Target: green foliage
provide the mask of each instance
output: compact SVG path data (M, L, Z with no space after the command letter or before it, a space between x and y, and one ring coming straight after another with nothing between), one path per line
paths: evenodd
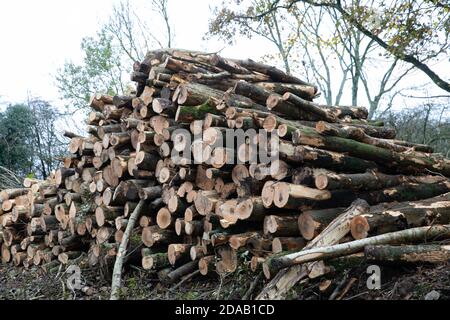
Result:
M8 107L4 113L0 114L0 164L10 170L22 175L28 174L31 172L33 164L32 158L33 158L32 150L29 146L31 141L33 120L32 114L28 106L21 104L17 104Z
M39 177L46 178L52 170L56 169L58 165L57 157L61 157L65 153L66 147L66 143L60 140L56 127L56 124L61 115L56 109L46 101L36 98L28 100L28 106L32 112L32 130L33 132L30 138L30 147L33 153L33 170Z
M80 64L69 60L60 68L55 76L56 84L63 99L67 101L67 106L74 111L81 109L86 110L91 94L100 93L112 95L121 95L132 91L131 83L129 79L129 74L134 62L143 60L147 50L164 47L166 42L169 48L172 44L173 32L169 21L168 0L152 0L150 4L151 9L147 12L140 10L138 14L133 8L129 0L122 0L113 7L112 13L107 21L93 37L84 37L81 44L82 58ZM148 26L146 22L151 22Z
M427 65L431 60L446 59L450 50L450 6L447 2L436 0L346 0L334 1L312 0L267 0L267 9L259 11L251 7L246 11L241 9L239 14L230 15L225 8L223 12L225 21L235 21L236 19L262 23L279 12L294 12L300 4L307 4L314 8L325 9L353 27L375 42L381 48L385 50L386 55L405 61L426 74L437 86L446 91L450 92L450 84L446 79L442 78Z
M377 19L378 21L374 24L370 24L370 19L373 19L374 14L370 7L362 1L352 8L352 13L355 19L359 19L376 33L384 37L386 42L392 46L392 52L400 55L411 54L419 56L423 59L434 56L438 52L444 52L449 49L448 42L449 12L443 7L437 6L435 1L426 0L388 1L381 0L374 2L374 6L380 8Z
M319 87L323 101L327 104L332 105L351 104L358 105L361 88L364 90L370 107L371 115L375 112L383 96L390 91L407 72L403 72L397 77L394 72L403 67L389 57L384 58L385 62L391 64L381 76L373 77L373 70L378 67L383 49L377 48L376 43L367 37L338 13L325 7L310 5L308 1L254 0L225 0L213 10L213 17L210 21L208 35L221 38L229 42L235 41L239 35L250 38L257 36L264 38L272 43L277 49L277 54L271 56L267 55L263 58L273 64L274 60L281 60L287 72L293 71L307 81L315 84ZM367 7L364 16L367 20L371 17L375 16L377 11ZM349 92L351 96L351 102L342 102L345 92ZM283 6L283 8L273 9L277 6ZM355 5L360 2L356 0Z
M59 141L55 126L59 113L48 102L38 99L32 99L26 104L19 104L11 105L2 113L0 113L0 165L20 176L35 177L46 178L52 170L56 168L57 163L56 157L62 155L64 151L64 143Z
M87 108L91 93L98 92L111 95L124 93L127 84L123 81L126 68L122 63L122 54L117 46L113 45L113 37L104 27L93 37L86 37L82 39L81 47L83 54L83 59L80 65L73 62L66 62L63 67L59 69L56 78L56 84L63 99L67 100L70 106L76 109Z

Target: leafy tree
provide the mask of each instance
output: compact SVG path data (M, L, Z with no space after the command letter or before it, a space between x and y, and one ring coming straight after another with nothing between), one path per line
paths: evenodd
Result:
M31 98L24 104L17 104L8 106L4 113L0 113L0 166L22 177L31 174L44 179L58 166L58 162L57 158L64 153L66 144L60 140L56 127L57 121L60 115L55 108L45 101L37 98Z
M450 48L450 5L446 2L438 0L366 0L362 1L346 0L270 0L270 6L262 12L240 12L239 18L254 21L260 21L267 18L275 12L286 10L293 10L299 3L308 4L312 6L326 8L336 13L342 19L354 27L386 51L391 56L410 64L422 72L441 89L450 92L450 82L429 67L430 62L447 58Z
M33 164L33 151L31 144L33 118L31 113L29 107L23 104L9 105L4 113L0 113L0 165L8 169L21 175L25 175L32 172Z
M122 58L120 50L113 44L113 38L104 27L97 33L96 37L87 37L82 40L81 47L84 55L82 64L79 65L72 62L66 62L62 68L58 70L56 77L56 84L61 94L63 99L67 100L71 106L78 110L86 107L92 93L96 92L100 92L108 94L118 94L123 93L126 86L124 75L124 67L122 63Z
M58 157L60 157L66 152L66 142L61 139L56 127L57 123L61 116L57 109L48 102L38 98L30 98L27 103L29 108L32 113L32 129L33 133L30 140L33 152L33 162L34 172L36 172L39 177L45 178L49 175L51 171L56 169L59 164Z
M81 45L84 60L79 64L69 61L59 69L55 77L57 86L63 99L67 101L72 110L86 109L91 94L98 92L112 95L129 93L133 89L129 77L134 62L142 60L149 49L154 48L161 48L166 45L170 47L173 41L173 31L170 24L168 12L168 0L151 0L152 12L145 14L136 14L129 1L125 0L115 6L107 23L103 24L95 36L83 38ZM156 20L151 13L158 15L163 23L167 34L161 33L155 35L153 30L158 29L153 27ZM146 22L147 18L152 23L152 29Z
M279 11L275 11L267 15L262 19L247 19L240 16L241 11L244 6L246 13L257 14L267 11L271 5L272 0L253 0L249 1L235 0L228 1L224 1L213 9L212 18L209 23L209 36L216 36L231 43L235 41L235 36L243 36L249 38L257 36L265 39L275 46L283 64L285 71L290 75L292 67L292 51L295 46L298 34L299 22L293 16L295 8L288 13Z
M229 41L235 40L237 35L249 37L259 36L266 39L275 45L286 71L295 70L309 81L318 85L322 96L326 103L340 105L345 91L351 93L351 105L357 105L360 92L365 93L369 106L369 117L373 116L377 110L382 98L393 89L412 68L403 68L398 58L380 57L380 51L375 42L349 23L342 19L340 15L326 7L317 8L307 3L300 2L286 10L271 10L274 4L274 0L226 0L213 9L213 18L210 22L209 35L216 36ZM373 71L379 65L381 58L387 66L385 73L376 78ZM355 4L363 0L353 0Z

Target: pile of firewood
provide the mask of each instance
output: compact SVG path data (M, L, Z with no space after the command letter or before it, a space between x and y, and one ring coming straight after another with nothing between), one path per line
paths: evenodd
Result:
M71 139L69 150L72 155L63 159L63 166L45 181L26 179L24 189L5 190L1 193L0 234L2 261L13 261L16 266L42 265L47 269L70 263L112 266L129 222L132 228L126 260L147 270L155 270L162 281L170 283L197 270L202 274L235 272L240 251L248 251L252 270L263 269L268 278L284 267L366 251L378 257L382 249L371 245L413 242L425 234L397 237L398 232L407 232L410 228L450 224L450 160L434 153L429 146L395 140L395 130L383 126L383 122L367 120L367 109L355 106L325 106L312 101L318 94L316 87L273 67L249 60L226 59L214 54L177 50L150 51L143 62L135 64L131 79L137 83L136 91L129 96L112 96L96 94L92 97L86 137L65 133ZM247 133L241 144L231 148L216 142L235 140L227 135L231 129ZM269 163L250 161L263 154L277 155L277 159ZM409 248L413 255L418 250L426 251L423 247ZM138 215L137 224L130 217L134 213ZM323 246L332 251L316 251Z

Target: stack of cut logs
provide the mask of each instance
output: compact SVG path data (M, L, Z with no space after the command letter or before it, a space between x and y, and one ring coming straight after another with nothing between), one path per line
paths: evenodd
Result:
M220 274L234 272L242 252L253 271L264 266L265 275L295 263L295 257L288 262L285 254L323 245L336 245L416 227L450 223L450 161L425 146L395 139L395 131L379 122L367 120L367 109L355 106L327 106L312 102L318 94L315 87L278 69L250 60L226 59L215 54L170 49L149 52L143 62L135 64L131 79L137 83L136 91L130 96L111 96L96 94L92 97L86 137L68 133L70 156L63 159L63 166L45 181L26 179L23 189L5 190L1 193L0 232L2 260L20 266L41 265L48 269L71 263L90 265L113 264L128 223L133 224L126 257L127 263L140 265L147 270L155 270L162 281L171 283L197 270L204 276L214 271ZM214 145L217 141L228 137L225 129L256 130L234 149ZM252 155L265 153L277 154L280 158L269 164L249 162ZM172 157L185 150L196 162ZM139 216L136 225L130 217L134 212ZM267 142L264 133L272 134Z

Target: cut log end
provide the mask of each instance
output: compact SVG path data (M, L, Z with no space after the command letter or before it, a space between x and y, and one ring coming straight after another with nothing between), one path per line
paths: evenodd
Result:
M157 224L161 229L165 229L169 228L170 225L171 227L172 221L172 215L168 209L166 208L162 208L158 211L157 218Z
M312 240L316 235L316 231L315 233L316 227L316 223L308 212L304 212L299 216L298 221L298 225L301 235L307 240Z
M363 239L367 237L370 229L370 226L367 220L364 216L356 216L351 220L350 225L351 234L354 239Z
M271 274L269 265L267 263L263 263L262 265L263 271L263 273L266 279L271 279Z
M142 259L141 263L144 270L151 270L153 268L154 262L154 261L153 257L149 256L143 256Z
M315 179L315 184L316 188L320 190L324 190L327 188L328 184L328 177L324 174L319 174Z

